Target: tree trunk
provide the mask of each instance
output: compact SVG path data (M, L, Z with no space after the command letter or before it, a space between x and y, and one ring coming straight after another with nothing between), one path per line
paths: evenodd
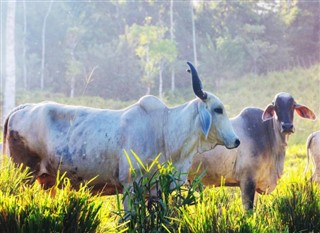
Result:
M159 66L159 97L162 101L163 97L163 75L162 77L163 69L161 63Z
M70 98L73 98L74 97L75 83L75 76L72 76L71 78L70 87L71 85L70 90Z
M173 0L170 0L170 38L173 42L174 40L174 29L173 12ZM174 91L175 89L175 71L174 66L172 66L171 75L171 90Z
M147 68L146 71L145 76L147 80L146 79L147 84L147 88L146 95L150 95L151 90L151 86L150 82L152 81L148 82L148 79L150 79L151 74L149 70ZM149 64L150 60L149 55L149 44L145 45L147 46L146 49L146 64Z
M27 20L26 13L27 11L26 6L26 2L27 1L23 0L23 52L22 57L23 75L23 80L24 88L27 89L28 87L27 73L26 56L26 43L27 25Z
M4 119L15 106L15 79L16 81L15 72L15 17L16 5L16 1L7 1L7 7L6 30L6 67L5 82L4 95L3 118Z
M194 17L195 19L194 15L193 2L192 0L190 2L191 13L192 25L192 32L193 44L194 58L194 62L196 68L198 65L197 56L196 41L195 22Z
M47 19L50 13L53 1L54 0L51 0L47 11L45 16L44 19L42 27L42 50L41 67L41 71L40 86L42 91L44 88L44 79L45 61L45 52L46 54L45 47L45 37L46 31Z

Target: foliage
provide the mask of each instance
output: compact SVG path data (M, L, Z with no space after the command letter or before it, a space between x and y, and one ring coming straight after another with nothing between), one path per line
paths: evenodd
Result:
M164 165L159 164L158 159L160 155L158 155L149 167L145 167L138 156L132 151L131 151L142 169L141 174L137 171L133 169L129 156L127 155L131 165L133 183L124 192L123 199L124 201L128 200L128 209L121 210L119 202L118 207L118 214L122 222L126 223L125 225L121 225L121 228L125 227L128 232L168 232L175 231L179 225L179 221L177 218L179 215L180 208L186 206L194 204L198 196L196 190L202 190L202 186L198 177L189 187L184 186L183 174L175 169L171 163ZM157 165L157 169L153 168ZM118 197L118 202L120 201Z
M30 179L30 173L21 166L17 167L9 160L5 157L3 157L0 176L0 231L5 233L26 232L95 232L100 222L98 214L102 204L93 202L88 189L85 185L80 187L79 191L72 190L69 180L62 176L57 178L58 183L62 183L63 188L59 190L58 185L49 191L43 191L37 183L31 186L27 185Z
M145 87L150 88L150 93L156 93L158 87L163 81L163 91L171 90L170 73L175 70L175 83L178 88L189 87L189 83L185 81L185 61L193 59L190 1L172 1L174 9L170 10L170 1L92 1L79 3L75 1L59 1L53 3L50 14L47 19L46 42L45 91L69 94L73 90L75 96L81 96L86 88L86 95L97 95L107 98L126 100L136 99L146 92ZM224 0L220 1L204 1L192 2L195 16L197 59L202 72L209 82L228 79L237 80L242 76L249 73L264 74L277 70L282 70L299 66L305 68L319 62L319 5L317 1L233 1ZM22 55L17 57L17 87L31 91L39 90L40 80L42 24L50 2L27 1L25 13L22 2L17 2L16 27L16 54ZM160 67L163 71L163 80L154 79ZM27 68L26 87L23 81L24 62ZM5 22L5 12L1 13L1 22ZM91 83L86 82L91 73ZM1 10L6 10L6 2ZM22 56L26 50L26 56Z

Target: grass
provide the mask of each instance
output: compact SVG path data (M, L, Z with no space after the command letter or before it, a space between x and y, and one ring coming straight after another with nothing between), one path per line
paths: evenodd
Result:
M58 181L63 183L63 188L57 189L54 198L52 192L43 190L36 184L28 186L29 172L21 167L17 167L7 160L3 160L0 169L0 232L96 232L100 233L111 232L229 232L317 232L320 226L320 190L319 186L309 181L311 167L306 176L303 172L306 164L305 144L290 145L286 156L284 173L276 189L269 195L259 195L254 212L243 212L239 188L221 187L215 188L207 187L201 192L194 187L176 186L169 185L179 180L179 172L169 166L155 171L151 169L149 175L140 177L132 186L127 194L131 200L132 208L124 213L121 202L123 195L103 197L92 196L85 185L77 191L71 189L69 180L60 175ZM159 196L150 199L150 191L155 187Z
M63 188L59 190L56 186L54 190L46 191L42 190L38 184L28 185L30 178L30 173L21 166L17 167L4 156L1 164L0 181L0 232L7 233L20 233L55 232L95 232L100 223L99 212L101 208L101 202L93 200L89 191L85 184L78 191L72 190L69 180L61 176L58 183L62 183Z
M256 204L256 208L254 212L244 212L242 207L239 188L222 187L214 188L206 187L200 196L195 193L196 201L191 205L186 205L179 207L179 211L175 211L175 216L173 216L175 229L169 228L170 232L197 232L201 233L210 232L264 232L268 233L291 232L318 232L320 221L320 211L319 207L320 203L320 190L319 186L307 181L310 176L310 169L308 173L304 175L304 170L306 162L305 144L289 146L287 156L285 162L285 168L284 173L278 184L277 188L270 195L259 195ZM103 220L103 215L100 224L101 232L117 232L116 227L119 217L113 219L115 228L102 227L110 222ZM109 209L106 213L109 217L117 215ZM113 203L116 197L109 197L108 203ZM168 232L167 230L157 228L159 232ZM118 208L114 207L115 211Z

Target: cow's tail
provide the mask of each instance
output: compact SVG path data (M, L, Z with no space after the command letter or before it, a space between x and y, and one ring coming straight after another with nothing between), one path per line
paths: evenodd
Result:
M3 142L2 153L5 154L7 153L6 148L7 141L8 125L9 120L12 115L13 114L18 111L24 108L29 105L31 104L23 104L25 105L20 105L15 108L10 112L6 118L4 123L3 134Z
M310 160L311 160L314 165L314 163L313 158L309 158L311 157L310 151L310 147L313 139L314 139L314 135L313 133L310 135L309 136L306 143L306 150L307 158L307 162L304 172L306 174L309 168ZM314 167L312 173L316 172L315 171L315 168Z

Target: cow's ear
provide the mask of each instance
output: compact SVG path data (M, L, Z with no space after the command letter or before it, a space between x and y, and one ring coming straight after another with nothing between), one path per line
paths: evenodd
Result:
M265 121L269 120L273 118L275 112L274 107L274 105L273 104L269 104L264 111L262 115L262 120Z
M200 102L198 106L199 110L199 114L200 122L203 134L205 135L206 139L207 139L211 126L212 122L212 118L211 114L206 108L206 104L202 102Z
M315 120L316 119L316 115L314 114L312 110L311 110L307 107L303 105L297 104L295 104L295 109L297 114L300 116L304 118Z

